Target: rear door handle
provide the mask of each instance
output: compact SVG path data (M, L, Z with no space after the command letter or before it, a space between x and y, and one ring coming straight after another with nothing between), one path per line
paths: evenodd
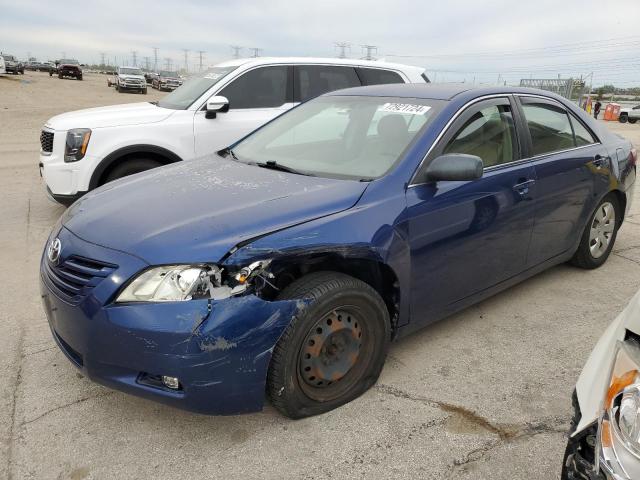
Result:
M523 181L513 186L513 190L523 196L527 195L529 193L529 189L534 183L535 185L535 180L533 179L528 179L530 180Z
M599 154L597 154L592 162L594 166L598 167L596 168L601 168L607 165L608 163L609 157L606 157Z

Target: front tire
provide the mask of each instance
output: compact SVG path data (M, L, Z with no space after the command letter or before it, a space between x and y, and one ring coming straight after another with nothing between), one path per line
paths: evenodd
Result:
M345 274L334 272L317 272L302 277L283 290L279 296L279 300L302 299L306 304L302 311L293 318L274 348L267 378L267 393L276 409L288 417L296 419L324 413L347 403L364 393L376 382L384 364L390 338L390 323L388 310L380 295L369 285Z
M622 123L626 123L628 120L628 116L626 114L619 116L619 122Z
M106 178L105 183L121 178L138 173L161 166L161 163L153 159L141 158L133 158L135 159L130 159L118 165L110 171Z
M586 269L594 269L603 265L609 256L614 245L619 227L621 222L622 215L618 201L615 195L610 193L602 199L598 206L592 214L583 233L579 246L571 261L572 264L578 267Z

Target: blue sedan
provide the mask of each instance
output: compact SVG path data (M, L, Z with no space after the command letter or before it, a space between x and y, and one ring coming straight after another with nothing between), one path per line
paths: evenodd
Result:
M41 292L53 337L70 361L91 379L109 387L193 411L212 414L231 414L261 410L266 398L284 414L295 419L325 412L358 397L377 381L390 342L494 294L564 261L589 270L601 266L609 255L630 202L636 174L636 151L629 142L607 131L565 99L539 90L425 85L380 85L329 93L287 112L231 147L206 158L172 165L105 185L72 205L53 229L41 259ZM221 117L231 105L217 97Z

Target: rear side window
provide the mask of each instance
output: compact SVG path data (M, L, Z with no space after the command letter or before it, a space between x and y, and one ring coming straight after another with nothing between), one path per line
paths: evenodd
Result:
M572 113L571 116L571 120L574 130L576 146L583 146L591 144L596 143L596 140L591 133Z
M531 136L532 146L532 154L535 156L573 148L575 147L575 143L572 129L567 112L561 107L542 102L540 103L527 103L523 104L523 108L529 131Z
M404 83L402 77L396 72L386 70L369 68L358 68L357 71L363 85L393 84L394 83Z
M254 69L244 74L235 80L218 94L225 97L229 100L229 105L230 109L266 108L273 108L281 106L287 102L287 90L288 66L268 66Z
M301 65L295 67L294 94L294 101L303 102L328 92L351 87L362 85L353 67L310 65Z

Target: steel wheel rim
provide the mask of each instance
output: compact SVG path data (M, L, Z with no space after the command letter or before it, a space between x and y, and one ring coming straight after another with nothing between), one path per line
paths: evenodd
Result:
M615 230L616 221L615 214L615 209L611 202L605 202L598 207L595 213L591 224L589 238L589 247L591 255L596 260L606 253L611 243Z
M329 401L338 398L351 388L356 382L370 355L369 341L366 324L362 319L361 313L357 307L345 307L333 309L316 321L307 334L300 348L298 367L298 378L300 387L307 396L319 401Z

